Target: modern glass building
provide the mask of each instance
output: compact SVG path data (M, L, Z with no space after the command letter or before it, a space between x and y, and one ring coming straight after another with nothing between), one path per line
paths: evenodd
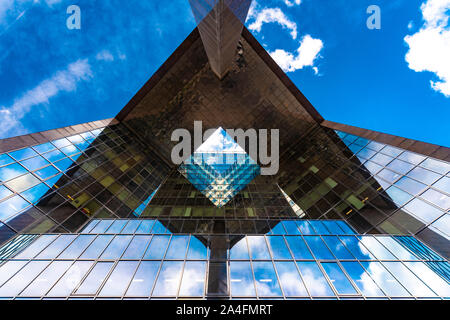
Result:
M449 239L450 235L450 148L325 121L242 24L251 1L220 1L212 8L204 8L198 1L190 1L199 25L139 91L115 118L0 140L0 297L4 299L228 299L232 298L283 299L450 299ZM265 165L252 157L246 146L218 149L196 148L181 166L171 162L172 132L180 127L194 134L194 121L202 121L203 128L279 129L279 169L277 174L269 176L259 174Z

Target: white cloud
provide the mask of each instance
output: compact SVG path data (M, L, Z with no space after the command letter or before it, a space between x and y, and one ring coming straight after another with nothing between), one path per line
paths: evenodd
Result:
M49 78L44 80L34 88L26 92L16 100L14 102L10 107L0 107L0 122L3 126L0 126L0 136L4 135L14 128L14 132L17 136L18 131L23 134L23 128L20 123L20 121L31 109L33 107L41 104L48 103L49 99L55 96L61 92L69 92L75 90L78 82L87 80L92 77L92 71L87 59L83 59L69 64L65 70L59 71Z
M299 5L301 4L301 0L284 0L284 3L289 7L291 7L295 5Z
M260 11L256 11L255 7L253 7L249 15L249 18L254 18L254 21L247 27L253 31L260 32L263 24L270 23L276 23L280 24L284 28L290 30L291 37L296 40L297 36L297 27L296 23L290 20L286 16L279 8L265 8Z
M450 98L450 28L449 24L450 12L450 0L429 0L421 5L421 7L424 23L420 30L416 34L405 36L405 40L409 47L409 51L404 58L408 64L409 68L417 72L428 71L434 73L439 80L435 81L431 80L430 83L432 88Z
M277 49L269 54L272 56L272 57L285 72L292 72L301 69L308 66L313 67L314 71L317 75L318 71L317 67L314 67L314 63L323 47L323 42L319 39L313 39L310 35L306 35L301 39L300 45L295 54L286 51L282 49Z
M106 61L114 61L114 57L111 53L111 52L107 50L100 51L102 52L97 53L96 58L97 60Z

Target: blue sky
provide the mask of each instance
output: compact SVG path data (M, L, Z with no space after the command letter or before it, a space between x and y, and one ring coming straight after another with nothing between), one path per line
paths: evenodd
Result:
M447 146L450 146L449 122L450 110L450 0L259 0L255 1L246 24L325 119ZM194 28L195 22L187 0L158 1L127 0L90 1L86 0L0 0L0 138L50 129L115 116L130 99ZM69 30L66 26L66 8L74 3L81 8L81 30ZM377 4L381 10L381 30L369 30L366 25L368 5Z

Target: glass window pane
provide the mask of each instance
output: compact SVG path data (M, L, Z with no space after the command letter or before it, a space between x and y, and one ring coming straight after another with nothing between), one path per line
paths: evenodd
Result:
M270 234L275 234L282 235L286 234L286 231L283 226L282 223L277 223L271 230Z
M97 262L93 269L85 279L79 288L77 289L76 294L85 295L93 295L96 293L111 269L114 263L112 262Z
M230 264L230 275L231 295L234 296L251 297L255 297L256 295L254 286L254 282L252 274L251 267L249 262L231 261Z
M42 155L44 158L51 162L56 162L54 161L60 160L66 157L61 151L57 150L52 150L54 151L51 151Z
M53 165L61 171L64 172L66 172L68 168L74 164L73 160L69 158L65 158L65 159L60 160L56 162L53 162Z
M155 279L161 263L160 261L142 261L127 291L126 295L127 297L134 296L148 297L151 293Z
M77 236L75 235L61 235L46 248L35 258L39 259L53 259L57 257Z
M335 259L320 237L318 236L304 236L304 238L306 242L316 258L317 259Z
M165 259L180 259L178 260L185 259L185 258L187 246L188 244L189 236L172 236L172 238L170 242L169 248L165 257Z
M435 292L439 295L443 297L450 297L450 285L444 280L429 268L428 266L421 262L405 262L405 265L411 270Z
M11 189L18 193L19 193L40 183L40 180L35 177L30 173L21 176L17 178L11 180L5 183L6 186Z
M325 225L325 226L330 232L330 234L337 235L341 234L345 234L338 224L337 225L336 221L327 221L325 220L321 222Z
M435 183L434 183L433 187L437 188L438 189L447 193L448 194L450 194L450 178L448 177L443 177Z
M121 235L119 235L114 238L106 249L101 256L100 259L119 259L121 256L123 252L128 245L132 238L132 236L128 235L127 236Z
M383 292L381 291L375 283L361 266L358 262L340 262L346 271L358 287L361 292L362 292L364 296L370 297L379 296L384 296Z
M283 224L286 230L287 230L287 234L292 235L299 235L300 233L299 229L298 229L296 221L283 221Z
M348 250L359 260L375 260L375 258L359 241L357 237L351 236L339 236L340 240L344 243Z
M45 295L47 292L61 276L68 269L72 263L72 261L55 261L49 266L20 294L20 296L39 297Z
M335 296L331 288L316 263L317 262L297 262L299 269L307 288L312 296Z
M100 221L90 233L92 234L99 233L105 233L105 232L111 225L114 221L115 220L100 220Z
M0 181L7 181L9 180L17 177L28 172L25 168L20 165L16 163L6 166L0 168Z
M395 159L395 160L390 163L389 163L387 167L397 172L402 174L406 174L408 172L415 166L407 162L405 162L401 160Z
M169 241L169 236L159 235L155 236L154 235L149 246L144 256L144 259L163 259L164 255L166 251L167 245Z
M49 165L49 162L42 157L41 156L37 156L26 160L21 161L21 164L26 168L31 171L33 171L35 170L46 166Z
M434 171L439 173L443 175L447 174L450 170L450 164L449 164L445 162L436 160L431 158L428 158L420 164L420 166Z
M292 259L291 254L290 254L286 244L282 236L267 236L267 237L272 254L274 259Z
M21 160L32 157L37 155L37 153L31 148L23 148L25 149L16 150L18 151L9 152L9 155L18 161Z
M89 233L99 222L99 220L95 219L91 220L81 231L81 233Z
M124 226L127 222L127 220L117 220L112 223L112 224L107 230L105 233L108 234L118 234L122 230Z
M136 234L143 234L150 233L151 230L155 222L154 220L143 220L141 224L139 226L136 231Z
M336 222L341 228L344 232L344 233L348 235L352 234L356 234L355 233L351 227L345 222L340 220L336 221Z
M248 251L246 238L244 236L244 238L238 241L230 250L230 259L238 259L247 260L249 259L249 255Z
M94 262L88 261L76 261L58 282L51 290L47 295L49 297L68 297L71 293L80 282L86 273L90 268Z
M112 235L99 235L83 254L81 255L80 259L97 259L103 251L107 246L113 237Z
M410 295L399 283L381 264L380 262L360 262L371 277L377 284L388 296L395 297L409 297Z
M257 288L258 296L263 297L267 297L282 296L281 290L280 288L272 262L253 262L253 267L256 283Z
M15 259L31 259L33 258L46 247L53 241L57 238L57 235L43 235L39 237L32 243L32 244L25 248L22 252L15 256Z
M166 233L166 227L163 227L165 226L161 224L161 222L156 220L152 229L152 233L157 234L162 234Z
M207 249L205 245L195 236L192 235L190 239L189 246L188 254L187 255L187 259L192 260L202 259L206 259L207 257Z
M61 253L58 257L58 259L76 259L89 245L94 239L96 235L79 235L70 245L70 246Z
M14 162L14 161L9 155L5 154L1 154L0 157L0 166L3 166Z
M16 195L0 203L0 220L5 221L6 221L17 213L29 206L30 204L20 197L21 196Z
M182 272L183 262L179 261L164 261L155 286L152 296L176 296L178 289Z
M184 269L182 281L180 289L180 296L204 296L205 279L206 267L206 262L187 261Z
M135 232L139 225L141 221L139 220L129 220L127 224L124 228L121 233L124 234L132 234Z
M392 238L389 236L378 236L375 238L379 241L387 248L396 256L401 260L418 260L418 258L413 255L396 241Z
M409 178L405 176L396 182L395 185L399 187L403 190L408 192L413 195L416 195L423 191L427 186L426 185Z
M292 253L293 253L295 259L305 259L312 260L313 258L311 253L301 236L286 236L285 238L287 241Z
M49 191L49 187L44 183L41 183L21 193L22 196L27 200L34 204L38 203L41 198Z
M398 158L416 165L423 161L425 158L426 157L408 151L404 151Z
M294 262L275 262L275 264L278 274L282 288L286 297L299 296L308 296L308 294L302 280L301 279L296 266Z
M337 236L323 236L323 239L327 245L333 253L338 259L355 259L353 256L343 244L339 239Z
M58 139L51 142L57 147L60 148L62 148L66 146L72 144L65 138L60 138L62 139Z
M360 240L366 248L368 248L370 252L374 254L379 260L396 260L396 258L383 246L374 238L370 236L361 236Z
M428 170L424 169L420 167L417 167L407 174L408 176L426 184L430 185L434 183L436 180L440 178L440 175Z
M151 236L139 235L138 236L134 236L134 237L127 249L122 257L122 259L141 259L151 239Z
M45 168L34 172L39 177L44 180L58 173L59 173L57 169L52 166L49 166Z
M420 196L424 199L436 205L445 210L447 210L450 206L450 197L432 189L429 189L424 193Z
M417 297L432 297L437 295L431 291L431 290L408 269L400 262L385 262L383 263L386 267L403 285L412 294Z
M2 184L0 187L0 200L12 194L12 192L4 186Z
M410 194L407 193L396 187L392 186L386 190L386 193L389 195L396 205L400 207L413 198Z
M24 266L27 262L28 261L8 261L0 267L0 287L10 278Z
M249 248L250 248L251 258L257 260L269 260L271 259L267 246L264 236L249 236L247 237Z
M443 212L436 208L419 199L415 198L404 207L406 210L423 221L429 223L440 217L443 213Z
M444 214L443 216L436 221L431 225L433 228L437 228L440 231L447 236L450 236L450 214Z
M323 235L326 234L330 234L329 230L323 225L321 221L311 220L310 223L313 227L316 230L317 234Z
M0 289L0 297L11 297L15 296L21 292L49 263L49 261L31 261L3 285Z
M371 160L383 166L386 166L389 162L393 160L393 158L380 153L377 153L376 155L371 158Z
M303 235L315 235L316 233L314 229L310 224L308 221L304 221L300 220L301 221L297 221L298 225L300 230Z
M338 293L338 294L347 295L359 294L352 285L337 263L322 263L322 266L327 274L330 280Z
M119 261L100 292L98 296L120 297L124 294L136 269L138 262L136 261Z

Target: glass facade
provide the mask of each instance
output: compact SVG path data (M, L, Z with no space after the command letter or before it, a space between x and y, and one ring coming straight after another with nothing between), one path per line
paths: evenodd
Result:
M140 206L149 202L149 197L161 183L169 171L154 153L137 140L133 134L121 124L102 128L6 153L0 155L0 243L17 233L74 232L91 217L109 217L124 218L143 210Z
M307 219L344 219L360 233L381 234L411 234L434 248L447 258L450 256L449 245L450 230L449 217L450 186L445 183L449 178L450 163L350 134L325 128L317 128L297 147L281 160L279 185L292 201L302 209Z
M16 245L9 244L10 255L2 261L0 268L0 296L4 299L122 299L203 298L297 299L450 299L450 266L446 260L410 236L368 235L358 235L344 221L326 220L267 220L266 224L274 226L268 232L257 234L221 233L184 234L172 231L165 221L149 219L134 220L110 219L93 219L77 234L47 234L35 237L29 242L29 235L21 235L13 241ZM406 244L410 241L417 242L416 247ZM26 241L26 245L18 246L21 241Z

